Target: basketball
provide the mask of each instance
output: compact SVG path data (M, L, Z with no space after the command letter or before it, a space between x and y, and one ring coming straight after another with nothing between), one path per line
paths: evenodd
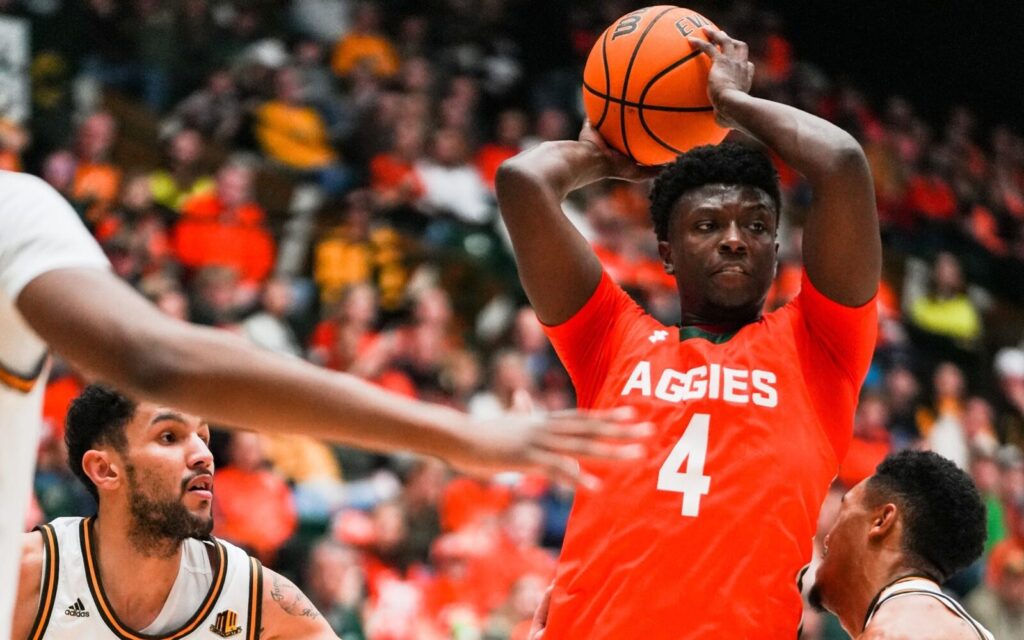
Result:
M729 131L716 124L714 112L707 95L707 80L712 61L686 40L689 35L701 36L703 27L717 28L710 20L691 10L667 5L659 5L640 9L625 15L605 30L590 52L583 75L583 102L588 119L609 145L641 164L656 165L670 162L678 155L696 146L720 143Z

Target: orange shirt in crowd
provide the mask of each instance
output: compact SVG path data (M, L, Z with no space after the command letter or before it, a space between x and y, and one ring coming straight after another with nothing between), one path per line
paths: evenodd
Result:
M72 197L77 200L90 201L111 202L116 199L120 189L122 171L113 165L105 163L82 163L78 164L72 187Z
M868 439L855 436L850 443L846 457L841 463L838 475L839 480L847 487L852 487L873 474L877 466L890 452L890 445L888 441Z
M284 165L299 170L312 170L322 168L335 162L338 158L329 143L326 126L321 116L313 108L297 105L291 105L278 101L271 101L262 105L258 110L256 116L256 136L264 152L271 158Z
M216 471L215 482L216 499L213 504L216 512L214 534L253 551L264 562L271 561L279 548L295 532L297 525L297 516L290 488L285 481L271 471L259 470L254 472L244 471L230 466Z
M913 177L910 181L907 193L907 208L911 211L922 215L932 220L941 221L951 220L957 213L957 201L956 196L949 184L940 179L917 175Z
M511 501L511 490L507 487L491 483L486 483L470 477L459 477L454 479L445 487L440 506L441 528L446 531L457 531L486 518L496 517L506 509Z
M275 249L274 241L264 225L264 214L259 205L252 203L243 205L233 212L228 212L215 194L204 194L191 199L182 206L182 218L174 228L174 252L183 265L191 269L196 269L208 266L225 266L235 268L244 281L251 283L263 281L268 275L274 263Z
M519 153L519 148L496 143L488 143L481 147L476 156L475 163L478 171L481 177L488 186L493 190L497 171L501 163Z
M371 187L376 193L389 202L412 201L420 199L424 193L424 186L413 164L391 153L379 153L372 158L369 165Z
M69 374L50 381L47 385L44 397L42 414L45 422L50 426L50 437L60 440L64 438L66 416L71 403L82 391L84 387L77 377Z
M372 34L350 33L339 40L334 49L331 61L331 67L335 74L341 76L346 76L359 64L369 64L375 75L382 77L389 77L395 75L399 69L399 57L390 42L384 37Z

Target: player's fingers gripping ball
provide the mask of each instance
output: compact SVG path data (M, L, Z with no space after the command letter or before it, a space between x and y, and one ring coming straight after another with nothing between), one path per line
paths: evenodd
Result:
M729 131L718 125L706 91L711 60L687 41L687 37L706 38L703 27L718 29L710 20L691 10L663 5L636 10L615 21L601 36L589 54L583 76L583 101L588 119L609 145L641 164L654 165L670 162L678 155L696 146L720 143Z

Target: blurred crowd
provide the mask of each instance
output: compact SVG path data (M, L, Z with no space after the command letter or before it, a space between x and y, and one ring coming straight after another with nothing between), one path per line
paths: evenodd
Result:
M115 271L169 315L238 333L261 347L360 376L397 393L446 404L483 417L573 407L573 390L520 288L493 196L493 178L500 162L541 141L574 137L582 118L579 91L582 64L605 25L642 3L625 1L509 0L181 0L0 0L0 16L26 18L31 26L31 123L0 119L0 168L36 172L69 200L109 255ZM879 102L797 57L779 17L750 2L690 3L752 46L756 94L796 105L842 125L863 143L873 171L886 251L877 352L858 412L853 445L821 515L825 534L843 490L868 476L886 453L908 447L934 449L971 472L989 508L986 556L946 586L998 637L1018 637L1024 627L1024 179L1024 136L1008 127L983 125L970 109L950 104L946 122L927 122L898 94ZM486 481L456 475L432 459L369 454L300 437L218 432L213 442L217 463L216 534L235 542L298 582L344 640L521 639L551 577L572 502L572 487L511 473ZM678 298L657 257L644 185L604 182L572 195L564 211L593 245L610 275L664 323L679 320ZM62 432L67 405L88 380L58 362L47 391L33 521L90 512L90 498L65 468ZM766 306L776 309L796 295L800 284L801 226L811 196L803 179L779 161L785 199L780 270ZM844 638L834 619L807 610L805 638Z

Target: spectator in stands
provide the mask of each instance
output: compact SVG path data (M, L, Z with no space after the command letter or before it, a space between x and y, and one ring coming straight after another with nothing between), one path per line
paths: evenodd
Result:
M341 640L366 640L362 619L362 612L366 594L365 578L360 567L357 551L325 538L317 543L311 551L305 574L305 592L319 612L325 617L333 630Z
M990 566L991 573L987 584L978 587L967 598L965 604L969 612L997 638L1016 638L1024 628L1024 548L1014 547Z
M350 174L340 163L337 154L331 144L327 125L318 111L307 105L302 94L301 78L295 68L285 67L277 72L275 79L275 98L261 105L256 113L255 134L265 155L275 162L292 171L302 179L311 179L330 195L339 195L352 184Z
M215 190L215 181L202 170L201 162L204 151L204 142L200 133L194 129L182 129L171 136L166 145L166 164L150 174L152 196L154 201L172 211L179 212L185 201L195 196L205 194Z
M968 464L968 443L962 420L965 412L966 400L966 382L962 371L952 363L944 362L936 368L933 378L933 398L931 406L923 407L918 413L918 428L930 449L953 461L962 469L966 469Z
M377 3L362 1L355 7L352 22L352 28L338 40L332 56L331 67L335 74L341 77L347 77L359 66L363 66L379 77L390 77L395 75L399 68L399 58L392 44L380 29L381 15Z
M857 408L852 439L846 457L841 463L838 477L844 486L852 487L873 474L876 466L891 452L891 445L888 424L889 419L888 408L883 397L870 392L863 393Z
M487 189L475 167L469 164L468 146L464 132L456 129L442 129L435 134L429 159L416 163L416 170L424 187L424 194L419 204L430 212L448 213L463 222L476 225L487 223L493 218L494 208Z
M529 123L527 115L519 109L509 109L499 113L496 129L496 135L494 140L483 145L476 154L476 164L478 172L489 188L493 191L495 177L499 164L519 153L523 147L523 142L528 130Z
M16 123L6 118L0 118L0 170L13 171L20 171L22 167L21 157L30 142L30 135L28 131Z
M981 317L974 303L967 294L967 286L959 261L952 253L941 253L935 259L926 292L904 301L909 310L909 319L920 335L916 336L921 348L936 355L953 351L963 354L972 353L977 349L982 330ZM963 363L967 356L961 355L957 358Z
M174 246L177 257L186 268L195 270L206 266L224 266L234 268L241 278L243 286L254 296L260 283L268 276L274 261L275 244L265 224L264 210L253 200L253 172L248 166L239 162L228 162L217 172L215 191L194 196L182 204L181 219L174 228Z
M111 163L109 156L117 133L117 123L108 112L96 112L87 117L79 127L76 140L75 151L77 161L72 192L73 198L83 201L103 204L112 203L119 193L122 173L121 169Z
M543 575L527 574L519 578L514 584L507 600L486 622L485 629L485 637L506 638L510 640L527 640L534 613L541 603L548 581Z
M135 282L145 275L163 270L173 270L173 257L170 244L170 238L166 222L167 211L153 202L149 177L140 173L126 178L118 204L103 208L94 207L89 216L93 232L111 259L115 271L128 281Z
M249 316L241 324L242 331L246 338L258 346L271 351L300 358L302 352L298 339L288 320L294 300L292 282L287 277L279 276L269 280L265 283L261 299L262 310Z
M1019 448L1024 448L1024 351L1016 348L1005 348L997 353L994 365L996 375L998 379L1000 393L996 402L997 417L996 422L997 434L1001 442L1015 445Z
M1008 526L1006 510L1002 501L1001 480L1001 469L994 451L976 451L972 458L971 465L971 475L986 507L987 521L987 534L984 552L989 553L994 547L1008 536Z
M410 118L403 118L397 122L394 131L394 141L390 151L377 154L370 160L370 185L380 207L386 209L401 207L411 207L424 196L424 184L417 171L416 166L423 156L424 142L424 127L420 121Z
M215 534L249 550L266 563L272 563L279 549L295 533L297 521L292 495L286 483L272 471L266 468L262 436L253 432L235 431L231 434L226 463L216 474L217 498L214 504L215 514Z
M163 273L157 273L143 278L139 285L140 292L164 313L183 321L189 321L189 302L179 283L175 278Z
M521 353L511 350L498 352L493 360L490 384L487 390L475 394L469 401L468 409L471 415L482 417L497 417L511 411L530 411L532 407L531 397L535 389L534 383L530 376L525 359Z
M240 294L238 273L231 267L210 266L199 269L192 278L189 302L189 319L196 323L230 329L238 321L246 302Z
M52 153L45 159L41 172L43 179L63 196L65 197L79 215L84 219L90 202L76 198L73 193L76 169L76 161L73 153L66 150L59 150Z
M224 68L210 74L205 87L197 90L187 97L174 108L168 123L169 129L191 128L197 130L206 138L221 143L231 143L239 133L243 120L243 109L232 74Z

